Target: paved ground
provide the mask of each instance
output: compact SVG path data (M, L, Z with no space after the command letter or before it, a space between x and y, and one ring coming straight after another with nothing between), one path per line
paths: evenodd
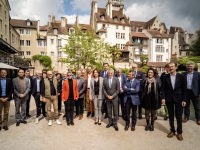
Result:
M39 124L35 124L35 104L33 98L31 101L31 113L32 117L27 120L28 124L26 125L22 124L17 128L15 124L14 113L14 102L12 101L11 105L9 123L9 130L7 131L2 130L0 133L0 150L42 150L46 149L51 150L74 150L78 149L83 150L88 150L92 149L99 150L103 149L106 150L134 150L158 150L166 150L170 149L177 150L188 150L192 149L197 150L200 146L200 127L196 125L195 121L190 121L183 125L183 135L184 141L178 141L175 136L171 139L167 139L167 133L169 133L169 121L164 121L162 117L159 117L155 124L155 132L149 132L151 131L146 132L144 129L146 124L145 119L138 120L135 132L130 131L124 131L125 122L120 118L118 125L119 131L117 132L112 128L107 129L106 126L108 122L107 120L103 120L102 126L94 125L94 118L87 118L85 113L82 121L75 120L75 126L67 126L65 121L60 117L62 124L61 126L54 124L50 128L46 119L42 119Z

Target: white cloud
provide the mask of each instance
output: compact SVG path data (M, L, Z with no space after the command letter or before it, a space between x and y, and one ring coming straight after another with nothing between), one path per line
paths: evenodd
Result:
M89 24L90 22L90 15L80 15L78 16L79 18L79 23L82 24ZM69 24L74 24L76 19L76 15L75 14L71 15L61 15L67 18L68 25Z

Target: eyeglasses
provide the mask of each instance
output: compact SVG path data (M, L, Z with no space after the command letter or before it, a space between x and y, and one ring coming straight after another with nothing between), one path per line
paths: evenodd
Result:
M66 75L69 76L73 76L71 75Z

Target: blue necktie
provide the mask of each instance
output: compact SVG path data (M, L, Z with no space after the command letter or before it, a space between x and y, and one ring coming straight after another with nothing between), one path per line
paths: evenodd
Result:
M109 86L111 89L111 79L109 79Z
M132 86L132 79L131 81L131 88Z

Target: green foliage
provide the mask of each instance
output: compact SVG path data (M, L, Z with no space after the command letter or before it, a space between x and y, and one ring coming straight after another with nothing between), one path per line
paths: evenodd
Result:
M115 73L115 68L116 70L115 66L111 65L109 65L109 68L112 68L114 71Z
M41 64L45 67L48 67L49 69L53 69L51 65L52 65L52 61L50 57L45 55L46 56L41 55L37 54L39 55L35 55L31 58L35 61L35 60L39 60Z
M118 47L115 45L113 46L111 46L109 52L109 53L111 56L113 64L114 66L114 63L116 59L116 58L121 57L119 56L123 53L121 52L120 52Z
M121 68L123 74L128 75L129 71L130 70L131 70L131 68L129 69L125 68Z
M141 64L142 62L141 67L143 67L146 63L147 65L148 60L148 56L146 55L141 55L140 58Z
M144 71L141 71L146 74L147 74L149 67L150 66L144 66L140 68Z
M196 56L200 56L200 30L198 30L197 32L196 30L197 38L194 42L193 40L191 47L193 51L193 55Z
M194 62L195 64L195 68L197 69L198 68L198 64L197 63L200 59L200 57L190 57L186 58L180 57L179 60L179 65L180 63L179 68L181 70L185 70L187 62Z

